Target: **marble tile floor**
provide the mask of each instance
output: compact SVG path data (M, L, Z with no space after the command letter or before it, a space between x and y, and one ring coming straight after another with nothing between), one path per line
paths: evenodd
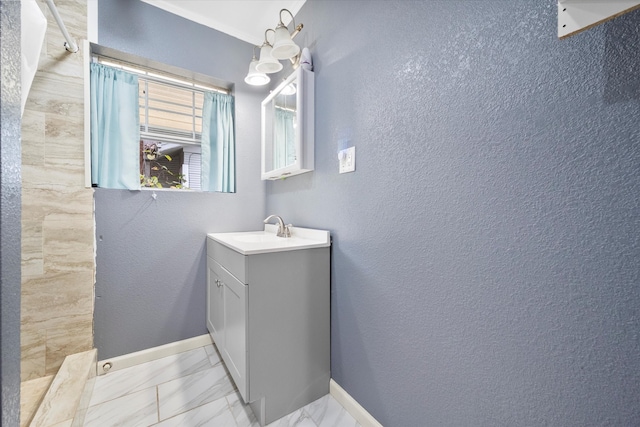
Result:
M209 426L214 427L260 427L249 406L243 403L217 351L213 345L203 347L113 372L97 377L89 408L84 423L84 427L108 427L113 426L136 427L140 426L183 427ZM270 424L269 427L361 427L354 418L329 394L314 402Z

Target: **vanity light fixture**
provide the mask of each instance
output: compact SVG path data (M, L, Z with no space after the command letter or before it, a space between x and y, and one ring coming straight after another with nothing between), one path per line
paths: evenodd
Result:
M288 59L297 56L300 51L300 47L292 41L293 36L290 34L288 29L282 21L282 13L286 11L291 16L294 28L295 30L295 19L292 13L286 9L281 9L279 16L280 20L275 30L275 36L274 43L271 54L275 59L282 60Z
M244 80L247 84L256 86L260 86L270 83L270 78L265 74L257 71L256 66L259 63L255 55L255 45L254 47L253 57L249 67L249 71L247 75Z
M272 56L272 45L268 40L267 35L269 31L276 32L272 29L267 29L265 32L265 39L260 49L260 59L256 66L256 70L263 73L273 73L278 72L282 70L283 66L277 59Z
M284 66L278 61L289 59L295 68L298 66L300 59L300 47L292 39L303 29L303 24L295 25L295 19L292 13L286 9L281 9L279 16L279 22L275 29L267 29L265 32L265 38L260 50L260 58L255 65L255 70L259 73L265 73L269 74L279 72ZM294 29L292 33L289 33L288 27L283 23L282 18L283 11L289 13L292 19ZM268 40L268 34L270 31L274 33L273 44ZM246 82L250 84L248 80L250 75L247 75ZM250 65L250 74L252 69ZM266 84L267 82L260 84Z

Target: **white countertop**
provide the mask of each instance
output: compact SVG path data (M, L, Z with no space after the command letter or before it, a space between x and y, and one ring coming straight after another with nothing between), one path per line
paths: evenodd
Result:
M330 236L329 231L295 227L290 227L291 233L291 237L276 237L277 225L266 224L264 230L260 231L237 232L221 233L210 233L206 236L244 255L297 250L330 246Z

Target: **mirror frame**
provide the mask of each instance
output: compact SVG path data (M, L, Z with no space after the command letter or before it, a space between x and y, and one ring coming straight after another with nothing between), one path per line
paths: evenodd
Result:
M298 67L287 79L274 89L261 105L261 180L275 180L313 171L314 167L314 72ZM273 140L273 128L267 129L267 114L273 114L272 102L286 86L295 81L297 82L296 105L296 118L297 122L295 138L296 159L294 163L278 169L268 169L266 164L267 156L268 142ZM270 139L267 132L271 133Z

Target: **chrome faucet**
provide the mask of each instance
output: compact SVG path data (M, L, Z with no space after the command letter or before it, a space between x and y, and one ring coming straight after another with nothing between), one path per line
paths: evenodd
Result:
M280 216L274 215L270 215L270 216L266 218L263 222L266 224L273 219L277 219L278 223L278 227L276 235L278 237L291 237L291 235L290 228L291 224L285 225L283 220Z

